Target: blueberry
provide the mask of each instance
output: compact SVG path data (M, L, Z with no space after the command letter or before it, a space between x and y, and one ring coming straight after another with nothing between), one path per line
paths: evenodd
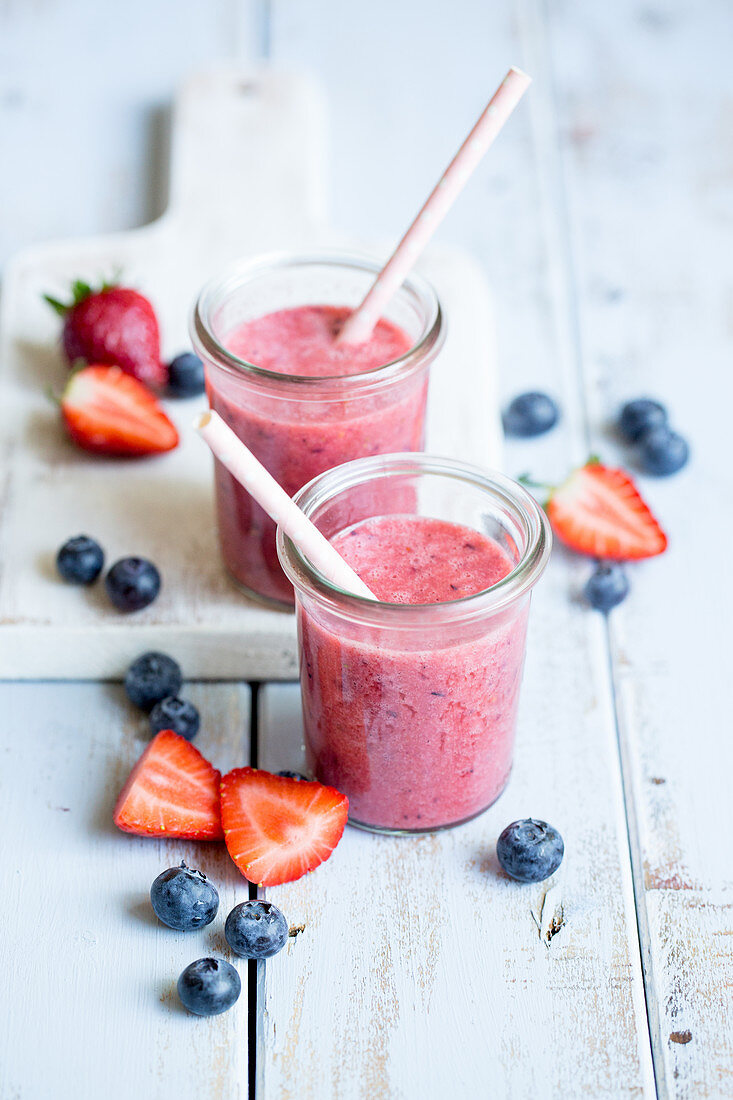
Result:
M150 713L150 722L152 731L154 735L164 729L169 729L190 741L194 738L199 729L200 723L199 713L195 706L189 702L173 696L169 696L157 702Z
M143 558L129 557L118 560L111 568L105 577L105 586L110 599L118 610L127 612L141 610L155 600L161 588L161 580L159 572L153 563Z
M104 552L97 542L89 536L79 535L66 541L58 551L56 559L57 569L62 578L70 583L88 585L93 583L102 571L104 560Z
M538 392L529 392L516 396L508 406L503 417L504 428L507 435L521 437L531 437L543 434L553 428L559 419L559 409L555 401L546 394Z
M235 968L225 960L208 957L196 960L184 969L178 979L177 987L180 1000L189 1011L199 1016L210 1016L219 1014L231 1008L237 1000L241 991L241 980Z
M230 947L235 954L248 959L262 959L274 956L285 946L289 935L288 923L280 910L269 901L251 900L239 904L229 913L225 925L225 936Z
M618 421L618 429L623 438L629 442L637 442L644 432L654 427L667 426L668 416L666 409L658 402L648 398L641 398L627 402L621 409Z
M685 466L689 458L689 447L685 439L665 426L650 429L643 434L639 442L639 463L644 472L658 476L668 476L678 471Z
M170 396L183 398L199 395L205 391L204 367L200 358L191 352L186 352L175 357L169 364L168 392Z
M513 822L504 829L498 839L496 847L497 857L504 871L513 878L521 882L534 883L545 880L559 867L565 851L561 835L551 826L545 822L529 818Z
M182 931L189 931L206 926L213 921L218 911L219 897L216 889L203 872L188 868L183 861L179 867L170 868L161 873L154 881L150 890L150 898L153 909L160 920L169 927Z
M151 711L155 705L163 699L176 696L182 684L182 675L180 667L177 662L165 654L154 652L148 652L137 658L128 669L124 682L125 690L131 702L147 712Z
M584 587L585 598L592 607L603 612L607 612L624 600L629 593L629 581L623 568L618 564L614 563L608 564L603 563L597 566Z
M287 770L282 770L277 772L278 776L289 778L301 781L307 781L307 777L301 773L295 771Z

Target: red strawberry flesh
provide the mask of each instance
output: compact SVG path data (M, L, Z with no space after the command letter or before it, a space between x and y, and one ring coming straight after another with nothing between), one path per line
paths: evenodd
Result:
M228 773L222 780L222 819L228 851L244 876L251 882L264 886L270 886L296 880L329 858L343 834L348 812L348 799L333 788L318 783L292 779L249 768L240 768Z
M77 445L92 452L113 455L142 455L163 452L176 448L179 434L149 389L116 366L95 365L78 370L71 376L61 400L62 414L70 435Z
M589 463L572 473L566 482L553 492L547 505L547 512L556 534L569 546L579 552L596 557L619 561L645 558L661 554L667 548L667 538L625 470L608 468L599 463Z
M135 765L115 805L114 822L121 830L145 836L172 837L208 840L223 839L220 811L220 773L186 740L169 729L158 733Z

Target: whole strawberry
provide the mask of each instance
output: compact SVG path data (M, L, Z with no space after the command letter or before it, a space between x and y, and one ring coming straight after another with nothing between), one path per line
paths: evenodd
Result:
M167 367L160 361L160 341L158 321L151 303L141 294L132 288L106 283L97 291L84 282L77 279L72 285L73 300L67 304L45 294L45 300L64 318L63 345L70 364L82 358L89 363L117 365L140 381L154 388L162 388L167 380Z

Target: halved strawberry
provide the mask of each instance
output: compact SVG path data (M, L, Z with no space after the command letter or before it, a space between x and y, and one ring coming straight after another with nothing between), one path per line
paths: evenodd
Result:
M667 548L667 538L627 473L621 469L612 469L592 461L573 472L563 485L554 490L545 508L555 533L574 550L596 557L614 560L642 559L660 554Z
M179 437L176 429L147 387L117 366L93 365L76 371L68 382L61 399L61 411L69 433L76 444L86 450L107 455L143 455L167 451L176 447Z
M208 840L223 839L220 810L220 773L185 739L170 730L162 730L155 736L134 767L117 801L113 817L115 823L121 830L145 836L175 837Z
M343 834L348 812L348 799L333 788L318 783L277 776L267 772L246 767L233 770L223 777L221 785L221 810L226 844L230 855L244 876L251 882L264 886L270 886L296 880L329 858Z

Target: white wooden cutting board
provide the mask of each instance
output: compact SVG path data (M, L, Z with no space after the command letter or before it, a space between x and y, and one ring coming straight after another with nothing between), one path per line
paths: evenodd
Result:
M117 678L140 651L156 647L176 654L189 678L293 679L297 672L293 615L264 610L247 601L230 583L220 563L214 519L211 458L190 425L204 399L167 404L182 434L178 450L146 460L107 460L80 452L67 439L46 389L61 389L67 370L58 343L59 322L40 296L46 291L60 296L75 276L94 281L120 267L125 279L149 295L160 317L165 358L187 348L187 315L201 283L232 259L270 249L352 245L327 227L325 217L325 110L317 89L302 77L217 70L191 78L176 102L173 128L170 207L161 219L141 229L87 240L49 244L22 252L6 268L0 318L0 441L0 676L7 678ZM420 268L435 283L448 319L448 341L432 372L427 449L485 465L499 465L500 441L490 294L479 268L463 254L434 250ZM55 551L69 536L84 532L100 540L110 562L131 553L153 559L162 571L163 589L157 601L145 611L125 616L109 606L101 582L87 590L63 584L54 572Z

